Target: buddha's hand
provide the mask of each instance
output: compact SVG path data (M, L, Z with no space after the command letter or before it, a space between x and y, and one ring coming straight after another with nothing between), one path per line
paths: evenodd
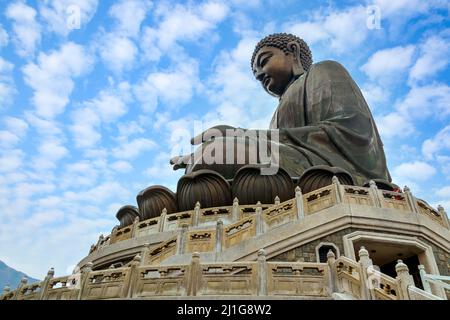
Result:
M214 140L215 137L222 137L226 136L226 130L235 130L235 128L231 126L225 125L220 125L211 127L195 137L191 139L191 145L197 145L206 142ZM194 157L194 153L189 155L184 155L176 156L170 159L170 163L173 167L173 170L177 170L182 168L186 168L188 164L192 164Z
M200 134L191 139L191 143L192 145L196 145L212 140L216 137L225 137L226 135L226 130L233 130L237 129L233 127L228 125L217 125L206 130Z

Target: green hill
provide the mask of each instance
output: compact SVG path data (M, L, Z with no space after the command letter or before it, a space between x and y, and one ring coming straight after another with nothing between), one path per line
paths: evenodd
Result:
M10 289L13 290L17 287L23 277L26 276L28 277L28 283L32 283L34 282L41 281L28 276L22 272L16 270L10 267L4 263L5 262L0 261L0 295L3 291L4 286L9 285Z

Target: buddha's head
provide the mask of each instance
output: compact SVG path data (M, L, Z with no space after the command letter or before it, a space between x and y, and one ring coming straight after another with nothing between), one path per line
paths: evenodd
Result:
M251 66L256 79L260 81L264 89L270 94L274 96L280 97L283 93L291 81L307 71L310 67L312 63L312 57L311 52L307 44L301 39L295 35L283 33L278 33L267 36L258 42L254 50L251 62Z

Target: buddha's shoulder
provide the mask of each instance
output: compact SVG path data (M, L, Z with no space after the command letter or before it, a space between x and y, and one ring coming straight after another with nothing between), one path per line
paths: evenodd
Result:
M312 65L308 72L309 75L327 79L333 79L337 77L340 78L343 76L350 77L347 71L343 65L336 61L330 60L326 60L319 62Z

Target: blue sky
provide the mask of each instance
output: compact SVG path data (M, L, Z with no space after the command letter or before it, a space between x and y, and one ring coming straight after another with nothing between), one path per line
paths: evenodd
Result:
M314 62L328 59L337 60L345 66L363 91L375 118L383 140L389 168L394 182L401 186L408 185L415 195L435 206L441 204L450 210L450 91L449 83L450 31L449 1L393 0L346 1L261 1L255 0L170 2L166 1L108 1L86 0L0 1L0 260L34 277L43 278L49 268L54 266L57 275L69 274L73 266L85 255L101 233L108 234L116 223L115 214L120 205L136 204L135 197L141 189L154 184L163 184L174 190L182 171L173 171L168 162L170 157L191 151L188 141L198 123L205 129L218 123L247 128L266 129L278 101L266 94L252 76L249 59L259 38L274 32L291 32L306 40L312 50Z

